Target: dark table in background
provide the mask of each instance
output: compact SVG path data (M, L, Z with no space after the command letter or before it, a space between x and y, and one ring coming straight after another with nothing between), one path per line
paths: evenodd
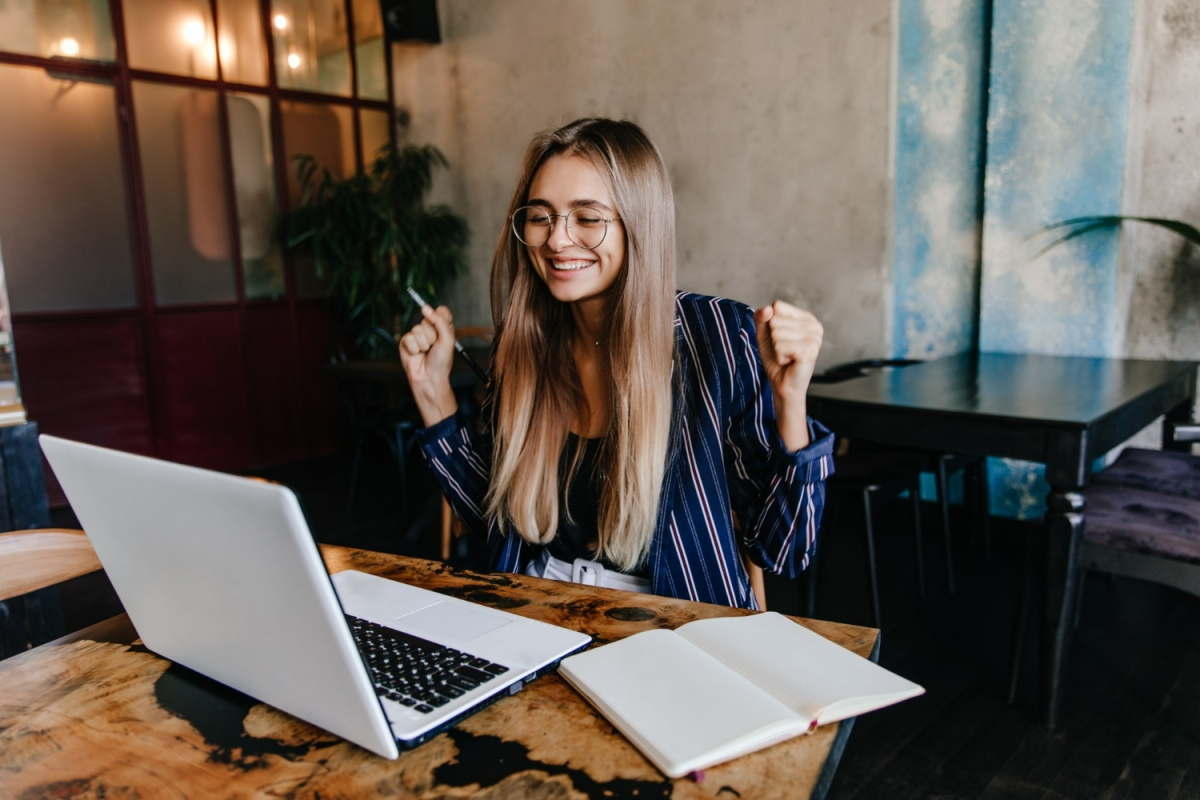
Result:
M808 399L808 412L842 436L887 444L1025 460L1045 464L1050 491L1048 496L1044 628L1044 719L1047 729L1056 729L1060 724L1062 680L1074 612L1075 584L1079 579L1078 553L1085 515L1083 489L1089 479L1093 461L1165 414L1176 420L1189 419L1195 398L1197 363L1189 362L982 353L953 356L831 384L812 384Z

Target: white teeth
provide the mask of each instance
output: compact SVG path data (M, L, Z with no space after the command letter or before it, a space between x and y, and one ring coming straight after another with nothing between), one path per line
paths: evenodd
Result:
M590 266L593 262L585 260L575 260L577 261L558 262L552 261L551 266L555 269L561 271L575 271Z

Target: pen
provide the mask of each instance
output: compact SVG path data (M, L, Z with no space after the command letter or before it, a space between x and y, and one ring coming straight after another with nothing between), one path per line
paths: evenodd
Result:
M455 340L454 345L456 350L469 366L476 374L482 382L487 383L489 378L485 372L470 355L459 341ZM407 291L410 297L421 307L429 305L415 289L408 287Z

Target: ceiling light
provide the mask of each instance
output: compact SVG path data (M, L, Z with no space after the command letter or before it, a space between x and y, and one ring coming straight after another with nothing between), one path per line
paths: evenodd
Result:
M61 40L59 47L61 53L67 56L77 56L80 51L80 46L77 40L71 37L66 37Z
M292 53L287 56L287 62L288 66L292 69L296 69L300 66L301 60L299 55L295 53Z
M286 16L280 13L275 15L273 18L274 27L278 30L283 31L288 27L288 20Z
M188 44L197 45L203 43L205 36L205 25L201 20L193 19L185 23L182 30L183 38Z

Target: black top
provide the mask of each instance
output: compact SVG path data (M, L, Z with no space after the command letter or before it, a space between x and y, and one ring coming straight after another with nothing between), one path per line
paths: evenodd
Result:
M598 539L599 500L605 478L597 464L602 438L583 439L570 432L559 466L560 486L565 484L570 466L578 448L582 446L583 450L581 461L569 485L565 486L560 502L559 526L556 536L547 546L552 556L570 564L577 558L601 562L606 569L625 572L605 558L597 559L595 549ZM649 578L648 566L644 566L628 574Z

